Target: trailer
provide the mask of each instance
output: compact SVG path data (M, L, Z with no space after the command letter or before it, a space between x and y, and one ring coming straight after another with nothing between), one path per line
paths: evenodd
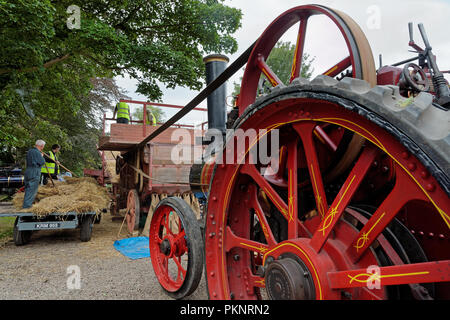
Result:
M80 239L83 243L89 241L91 238L93 228L93 224L100 221L95 212L78 213L74 212L64 213L52 213L44 217L39 217L30 212L0 212L0 218L5 217L16 217L13 230L13 237L14 243L18 246L27 244L30 240L33 232L45 230L52 230L73 229L80 228Z

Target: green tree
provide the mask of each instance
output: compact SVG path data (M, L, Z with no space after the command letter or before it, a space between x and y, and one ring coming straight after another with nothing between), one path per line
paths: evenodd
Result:
M267 63L272 70L284 84L288 84L291 76L291 71L295 50L295 45L289 42L285 42L279 41L272 50L267 60ZM303 55L301 71L301 77L308 79L312 76L313 70L312 63L314 60L309 54L305 53ZM264 75L261 75L260 85L261 83L260 93L267 93L271 86L266 80ZM233 95L235 96L239 94L240 90L240 84L234 83L234 88Z
M94 99L92 93L104 94L105 82L96 86L95 79L110 79L118 75L129 75L139 81L138 92L146 96L151 101L159 101L162 95L158 82L169 88L185 86L198 91L203 85L204 64L201 57L210 52L234 53L238 46L232 35L240 26L241 11L222 4L224 0L90 0L0 0L0 42L2 46L0 53L0 145L16 148L21 154L39 138L51 143L60 143L68 159L78 171L95 159L95 144L101 128L101 114L122 97L117 88L110 88L109 94L117 96L106 104L99 104L100 98ZM80 28L68 28L68 20L73 19L73 13L67 13L68 6L78 6L80 10ZM90 144L88 153L86 143Z
M146 107L147 111L150 111L156 119L157 124L158 123L162 123L164 119L164 115L165 115L161 108L155 106L147 105ZM140 106L136 108L132 114L132 118L135 120L142 120L143 118L143 106ZM152 119L150 117L149 121L151 122L147 122L147 124L151 124L152 123Z

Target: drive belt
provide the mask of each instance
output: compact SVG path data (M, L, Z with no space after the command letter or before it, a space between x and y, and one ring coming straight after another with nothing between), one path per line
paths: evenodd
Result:
M213 81L195 97L184 107L171 118L129 151L133 151L143 147L149 142L155 138L164 131L182 118L188 113L196 107L212 93L223 84L241 68L246 64L255 44L254 42L244 53L240 56L227 68Z

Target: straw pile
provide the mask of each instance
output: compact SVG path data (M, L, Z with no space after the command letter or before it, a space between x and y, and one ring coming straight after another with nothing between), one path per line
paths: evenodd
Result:
M119 183L120 179L120 175L116 173L116 162L115 158L120 155L120 152L114 151L104 151L105 158L106 162L105 170L106 170L110 178L111 183Z
M93 212L100 213L104 208L108 208L110 200L109 196L105 188L98 185L95 179L89 177L77 178L65 177L65 182L55 181L56 188L50 183L45 186L40 186L37 193L35 202L31 208L27 209L22 209L24 193L16 193L13 198L13 204L18 211L31 212L38 217L44 217L51 213L60 213L62 214L72 212L82 213Z

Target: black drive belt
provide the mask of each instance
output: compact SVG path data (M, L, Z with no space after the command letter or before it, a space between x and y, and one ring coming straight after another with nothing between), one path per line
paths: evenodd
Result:
M136 146L129 151L133 151L140 148L141 148L179 120L196 107L205 99L218 88L237 72L240 68L244 66L248 59L254 47L255 43L253 43L245 52L226 69L213 81L182 109L160 127L148 136Z

